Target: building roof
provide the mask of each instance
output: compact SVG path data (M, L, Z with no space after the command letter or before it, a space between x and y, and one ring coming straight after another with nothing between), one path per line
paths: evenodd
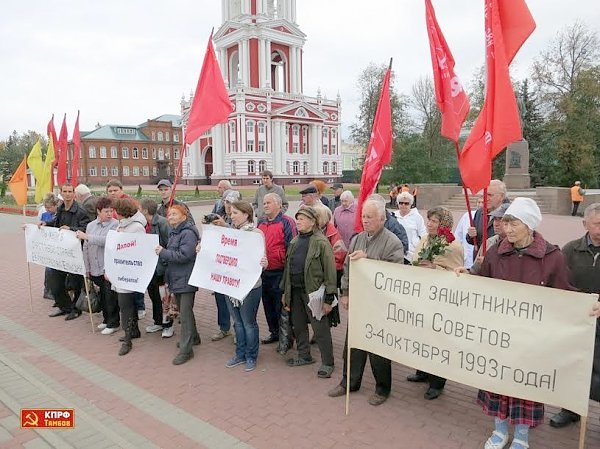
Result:
M148 121L145 122L137 126L125 125L108 125L100 126L94 130L90 131L80 131L81 138L87 140L110 140L133 141L147 142L151 139L142 132L142 128L146 128ZM151 120L151 121L166 122L170 122L175 127L181 127L181 116L172 114L164 114L162 115Z
M149 120L153 121L166 122L171 122L173 127L181 127L182 118L180 115L170 114L164 114L155 118ZM147 121L137 126L142 127L148 126L147 125L148 121Z

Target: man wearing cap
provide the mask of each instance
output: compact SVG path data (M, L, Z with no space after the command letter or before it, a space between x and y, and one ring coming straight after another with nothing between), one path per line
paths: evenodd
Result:
M160 194L161 198L161 202L158 207L156 213L158 215L166 218L168 209L172 203L172 205L180 205L186 209L187 213L188 221L195 225L195 222L189 209L187 205L181 201L174 198L173 199L171 204L169 204L171 199L172 191L172 183L167 179L161 179L157 185L157 188Z
M217 190L219 197L216 201L211 213L216 214L223 216L225 215L225 208L224 204L225 192L232 189L231 183L227 180L220 180L217 185Z
M588 206L584 212L583 226L586 232L584 236L568 243L562 248L570 274L570 281L573 286L583 292L596 294L600 293L600 203L595 203ZM590 399L600 402L600 323L597 319L594 355L590 395ZM550 425L556 428L560 428L580 420L579 414L563 409L551 418Z
M581 181L575 181L574 185L570 188L571 195L571 199L573 207L572 208L572 217L577 215L578 208L580 204L583 200L585 192L581 187Z
M341 195L344 191L344 187L342 183L334 183L331 188L334 192L334 196L329 202L329 206L332 212L333 213L337 207L341 206Z
M263 201L266 194L271 193L275 193L280 196L282 204L282 212L285 213L288 208L288 202L283 188L273 182L273 176L272 171L266 170L261 173L262 181L262 185L257 189L254 200L252 204L257 218L259 219L263 217L265 213L263 207Z
M319 198L319 193L317 188L313 185L309 183L304 189L299 192L302 197L302 205L309 206L313 207L319 205L324 205Z
M508 203L504 203L490 213L490 217L493 221L494 236L488 238L486 244L486 249L488 249L502 240L506 235L505 229L502 220L503 217L510 204ZM483 252L483 247L480 247L472 266L468 267L470 274L478 274L484 257Z

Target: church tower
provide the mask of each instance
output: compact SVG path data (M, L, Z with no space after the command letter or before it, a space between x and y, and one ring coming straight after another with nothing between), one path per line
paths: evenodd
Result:
M213 37L222 73L235 110L230 116L227 124L218 125L192 145L186 153L183 177L190 183L216 183L222 179L229 179L235 186L260 183L260 173L265 170L272 171L278 184L305 183L317 177L327 182L337 181L342 173L340 123L341 101L339 96L333 101L323 98L319 90L316 97L305 96L303 92L303 48L306 38L296 22L296 0L222 0L222 24ZM191 99L182 101L182 119L186 122Z

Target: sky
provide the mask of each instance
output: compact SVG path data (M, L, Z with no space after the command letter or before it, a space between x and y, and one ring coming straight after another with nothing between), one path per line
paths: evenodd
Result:
M66 112L70 138L77 112L81 110L80 127L82 131L93 129L96 124L136 125L163 114L180 114L180 98L195 88L211 29L218 30L221 20L221 0L104 0L100 2L80 0L27 0L3 3L0 21L0 139L6 139L13 130L45 132L47 122L54 113L57 131ZM393 56L397 92L408 94L419 77L431 76L431 63L425 26L423 0L297 0L297 24L307 37L304 49L304 95L315 97L319 87L326 98L334 99L339 92L342 99L342 135L347 138L349 125L356 121L360 93L355 85L361 72L370 62L386 65ZM511 75L518 80L528 76L532 62L548 46L559 31L579 20L598 33L600 26L600 11L595 0L527 0L528 5L537 24L537 28L518 54L511 67ZM477 68L484 64L483 27L483 0L433 0L438 20L456 61L456 72L466 86Z

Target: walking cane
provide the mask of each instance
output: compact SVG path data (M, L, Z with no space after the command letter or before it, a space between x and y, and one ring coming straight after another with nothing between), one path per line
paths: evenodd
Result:
M89 313L91 325L92 327L92 332L95 333L95 327L93 319L93 316L89 292L88 280L84 277L84 283L85 287Z

